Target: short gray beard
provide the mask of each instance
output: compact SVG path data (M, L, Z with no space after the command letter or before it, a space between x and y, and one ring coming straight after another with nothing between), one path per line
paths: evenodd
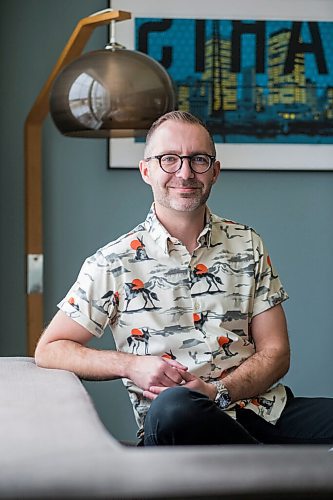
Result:
M178 211L189 212L193 211L200 207L205 205L209 197L211 191L211 187L204 195L203 197L193 199L193 197L188 198L184 197L181 199L188 199L189 203L187 205L183 203L180 209L177 200L171 200L165 196L155 200L159 203L159 204L166 208L170 208Z

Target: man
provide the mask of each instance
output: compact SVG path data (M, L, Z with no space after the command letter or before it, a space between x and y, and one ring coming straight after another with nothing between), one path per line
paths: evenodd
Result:
M36 350L36 361L39 366L72 370L81 378L98 380L122 378L130 396L139 428L138 436L144 445L196 444L333 443L333 399L294 398L290 390L278 382L289 368L289 345L285 317L281 304L287 297L260 237L251 228L214 216L205 204L221 170L212 138L205 126L189 113L175 111L161 117L151 128L147 136L144 160L139 163L143 180L152 187L154 204L146 220L132 231L107 245L85 261L77 280L60 305L60 309L42 336ZM118 351L98 351L85 346L95 336L100 337L109 324L114 336Z

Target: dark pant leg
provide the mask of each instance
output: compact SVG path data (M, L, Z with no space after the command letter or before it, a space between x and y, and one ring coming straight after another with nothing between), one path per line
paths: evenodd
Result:
M290 439L290 442L310 444L333 444L333 399L329 398L315 398L295 397L289 401L277 424L281 436L285 436L286 440Z
M333 445L333 399L327 398L312 398L294 397L289 395L287 404L281 416L275 425L270 424L254 413L250 410L238 410L237 415L237 421L243 425L248 431L252 435L261 442L265 444L326 444Z
M249 433L245 428L224 412L218 408L216 404L207 397L195 391L182 387L174 387L164 391L153 401L145 419L144 432L144 446L169 445L199 445L222 444L259 444Z

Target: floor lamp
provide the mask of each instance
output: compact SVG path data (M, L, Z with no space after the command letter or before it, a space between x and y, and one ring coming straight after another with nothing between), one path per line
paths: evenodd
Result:
M55 79L62 69L81 54L92 32L96 27L108 24L112 21L121 21L131 19L131 13L122 11L109 11L95 14L80 20L69 39L56 64L32 107L25 123L25 227L27 294L27 346L28 354L32 356L37 342L43 328L43 245L42 222L42 125L49 111L49 98L52 85Z

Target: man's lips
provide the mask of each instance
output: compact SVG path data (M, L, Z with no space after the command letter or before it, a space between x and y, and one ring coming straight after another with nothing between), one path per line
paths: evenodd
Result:
M189 191L199 189L201 188L201 186L195 185L169 185L168 188L175 189L183 191Z

